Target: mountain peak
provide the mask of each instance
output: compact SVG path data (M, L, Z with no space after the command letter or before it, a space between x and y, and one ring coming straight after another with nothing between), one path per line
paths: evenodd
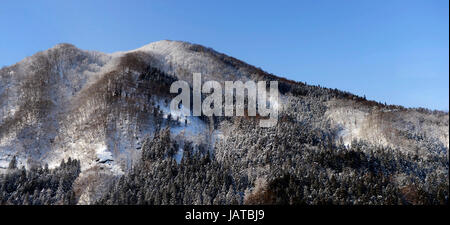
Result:
M57 44L50 49L62 49L73 48L78 49L75 45L68 43L59 43Z
M181 41L163 40L159 40L161 41L152 42L137 49L129 51L131 52L138 51L142 51L146 52L148 51L163 50L170 51L168 50L180 49L184 49L187 45L191 45L190 43Z

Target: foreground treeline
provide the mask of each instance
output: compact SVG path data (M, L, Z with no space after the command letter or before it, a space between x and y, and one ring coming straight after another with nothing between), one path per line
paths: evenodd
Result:
M14 157L10 164L6 173L0 175L0 205L65 205L76 204L76 199L72 187L73 182L78 176L80 172L80 162L69 158L66 162L63 160L60 165L60 166L54 169L49 169L48 166L43 167L34 167L29 170L27 170L23 167L19 169L16 166L16 159Z
M192 204L357 204L395 205L427 204L448 204L448 174L443 169L448 169L448 161L437 158L424 160L389 149L371 147L363 143L356 142L349 148L323 143L313 146L296 142L284 142L291 138L302 139L305 143L316 142L315 137L287 136L277 138L282 145L276 147L277 151L265 152L269 147L265 145L234 154L223 154L225 146L219 144L214 152L207 151L204 146L193 146L189 143L180 144L171 139L169 129L164 129L151 139L147 139L143 146L141 160L126 174L117 178L108 190L95 204L153 204L157 205ZM76 160L63 161L59 167L53 169L34 167L29 170L15 168L14 158L5 174L0 175L0 204L33 205L68 204L76 204L78 200L71 185L80 173L80 163ZM292 144L302 146L297 150L291 150ZM233 139L225 145L233 145ZM183 154L180 159L180 148ZM261 153L255 155L253 151Z
M203 204L294 204L317 205L324 204L347 205L433 205L448 204L449 185L448 176L448 158L435 156L422 159L413 154L405 154L398 150L374 146L361 142L353 142L351 147L334 144L325 133L316 132L305 126L282 123L271 129L251 128L256 122L249 120L238 122L238 129L228 134L227 140L216 143L213 151L208 151L206 146L194 146L189 142L181 143L172 139L168 128L160 130L153 138L147 138L142 146L141 159L126 174L115 178L109 188L94 204L148 204L152 205ZM73 183L80 173L80 161L74 160L62 161L60 166L53 169L34 167L29 170L17 168L14 158L5 173L0 176L0 204L33 205L68 204L76 204L79 198L73 188Z
M151 140L147 140L143 147L142 160L126 175L119 178L96 204L253 204L365 204L388 205L431 204L448 204L448 173L442 172L448 169L448 161L437 158L425 161L388 149L370 147L363 143L354 142L351 149L340 146L334 146L325 142L312 146L298 142L289 142L286 138L305 138L304 142L317 142L316 137L305 137L288 135L289 128L281 127L277 139L283 144L277 147L277 151L265 152L267 145L230 154L216 153L224 150L224 146L218 145L213 153L204 150L201 146L194 148L188 142L182 146L172 141L168 130L163 130ZM184 149L181 161L177 162L175 155L179 148ZM299 145L299 149L291 149L293 144ZM225 144L234 145L232 140ZM268 170L261 169L269 166Z

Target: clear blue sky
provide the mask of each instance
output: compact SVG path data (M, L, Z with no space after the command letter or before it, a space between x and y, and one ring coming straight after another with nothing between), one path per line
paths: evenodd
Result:
M295 80L348 91L374 100L411 107L424 107L443 110L449 110L449 0L395 0L383 1L379 0L279 1L135 1L57 0L53 1L23 0L2 0L0 6L0 66L12 64L38 51L47 49L61 42L71 43L80 48L108 52L134 49L151 42L166 39L187 41L204 45L245 61L274 74Z

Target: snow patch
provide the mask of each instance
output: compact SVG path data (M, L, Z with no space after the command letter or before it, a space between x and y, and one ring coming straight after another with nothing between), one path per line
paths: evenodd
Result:
M95 150L96 152L97 157L96 161L100 162L101 163L107 162L109 161L113 161L113 157L111 152L107 150L107 146L103 144L98 144Z

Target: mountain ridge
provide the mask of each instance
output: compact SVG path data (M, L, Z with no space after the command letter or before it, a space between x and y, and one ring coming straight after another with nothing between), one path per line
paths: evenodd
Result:
M155 49L161 49L157 44L164 43L176 43L176 45L185 47L189 47L189 50L194 49L197 51L202 51L201 48L204 51L208 51L225 56L233 60L239 61L240 64L245 64L246 66L253 67L253 70L270 77L273 79L276 79L284 81L288 83L301 84L306 84L305 82L296 80L289 79L284 77L275 75L265 71L262 69L248 64L242 61L235 58L222 53L216 51L212 48L184 41L164 39L159 41L151 42L135 49L130 50L126 51L118 51L110 53L104 53L94 50L87 50L81 49L74 45L70 43L64 43L66 42L59 43L50 48L46 50L39 51L38 53L67 48L74 49L77 51L109 56L110 58L123 56L128 53L141 52L150 52ZM374 100L370 100L364 99L368 102L375 103L380 105L389 106L397 108L402 108L412 110L430 111L431 112L448 114L448 110L433 109L429 109L425 107L406 107L401 105L389 104L385 104L378 102ZM323 87L319 84L317 85L308 85L311 86L315 86L333 90L338 90L354 97L363 99L364 97L354 94L348 91L344 91L336 88L331 88ZM12 65L6 65L1 69L5 69L13 67L17 64L27 60L29 58L35 56L34 55L25 57L24 59ZM163 45L167 46L166 44Z

